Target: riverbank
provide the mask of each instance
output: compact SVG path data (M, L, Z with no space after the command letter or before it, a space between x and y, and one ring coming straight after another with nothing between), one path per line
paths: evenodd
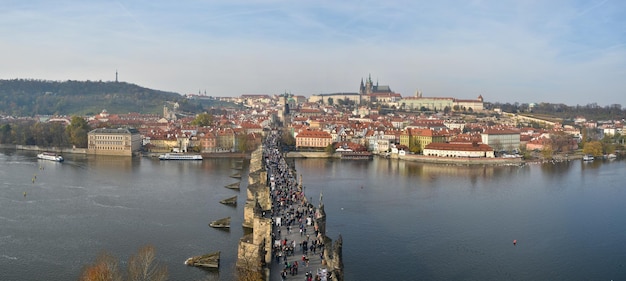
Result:
M84 148L70 148L48 147L43 147L32 145L24 145L4 144L0 144L0 148L7 149L23 150L36 151L44 151L60 153L86 154L88 149Z
M396 158L400 160L420 162L424 163L443 164L475 165L493 165L516 164L520 164L525 162L521 157L511 158L467 158L457 157L459 158L445 157L428 156L420 155L410 155L400 155L396 157L390 157L392 158Z
M225 152L223 153L197 153L200 154L204 159L211 158L235 158L248 159L252 158L250 153L230 152ZM142 151L141 156L148 157L158 157L164 153L147 152L143 152ZM187 154L196 154L191 152Z
M414 162L437 164L477 165L520 165L526 163L537 163L554 161L561 162L565 161L578 160L582 159L583 154L580 150L575 152L554 154L551 159L543 158L539 152L534 152L530 159L524 159L520 157L508 158L497 157L495 158L453 158L420 155L416 154L409 154L403 155L393 154L389 156L377 155L373 155L390 159L395 159ZM285 158L298 158L302 159L309 158L313 159L320 158L333 158L340 159L341 157L340 153L329 154L325 152L304 152L292 151L285 154Z
M491 165L514 164L520 164L525 162L522 158L449 158L430 156L408 154L402 156L395 154L386 158L418 162L438 164L450 164L473 165ZM329 154L325 152L288 152L285 158L341 158L340 153ZM384 155L379 157L385 157Z

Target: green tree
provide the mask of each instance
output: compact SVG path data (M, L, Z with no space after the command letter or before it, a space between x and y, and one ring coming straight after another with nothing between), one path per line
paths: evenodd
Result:
M335 103L334 102L333 98L330 97L327 99L328 105L332 105L331 106Z
M210 126L212 125L214 120L213 115L206 113L202 113L195 116L197 117L190 123L193 125L203 127Z
M236 135L237 141L237 148L236 146L237 151L242 152L247 152L248 150L248 139L247 134L243 133Z
M296 141L292 134L290 133L289 129L286 129L282 131L281 138L281 143L282 143L287 146L294 146L296 145Z
M417 138L416 137L412 137L411 139L410 137L409 147L409 151L416 154L420 153L422 151L421 146Z
M334 143L333 145L332 143L330 144L326 147L325 147L324 151L328 154L331 154L335 153Z
M10 124L2 124L0 127L0 144L6 144L10 142L11 140L11 134L12 128Z
M88 143L88 133L91 129L87 122L86 122L84 118L77 116L72 116L70 123L66 128L66 132L69 138L69 142L77 147L86 148Z
M605 135L601 141L602 145L602 149L605 155L606 154L611 154L615 152L616 150L615 140L620 138L619 137L618 135L616 139L615 137L617 136L607 135Z

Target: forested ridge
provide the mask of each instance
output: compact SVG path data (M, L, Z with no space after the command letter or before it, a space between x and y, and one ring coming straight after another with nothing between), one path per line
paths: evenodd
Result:
M161 113L165 101L183 101L183 97L176 93L150 89L126 82L78 81L57 81L26 79L15 79L11 80L0 80L0 114L16 116L55 115L94 115L105 109L111 112Z

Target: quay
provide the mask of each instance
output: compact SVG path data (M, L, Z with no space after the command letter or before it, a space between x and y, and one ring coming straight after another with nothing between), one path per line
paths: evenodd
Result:
M341 234L335 242L326 235L326 217L321 193L319 205L315 207L305 196L301 176L299 182L294 168L288 165L278 145L279 134L273 130L266 138L262 146L253 152L250 159L250 169L248 178L247 197L244 209L243 225L245 234L239 241L236 273L240 280L266 280L270 281L287 280L343 280L342 245Z

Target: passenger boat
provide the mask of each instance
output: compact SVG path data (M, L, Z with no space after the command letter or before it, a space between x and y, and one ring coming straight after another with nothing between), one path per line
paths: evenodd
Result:
M586 155L583 156L583 161L594 161L594 156L588 154Z
M203 160L203 158L201 155L195 154L172 153L167 153L159 156L160 161L161 160Z
M42 152L44 153L37 154L37 156L39 159L48 160L59 162L65 161L64 160L64 158L62 156L55 153L49 152Z

